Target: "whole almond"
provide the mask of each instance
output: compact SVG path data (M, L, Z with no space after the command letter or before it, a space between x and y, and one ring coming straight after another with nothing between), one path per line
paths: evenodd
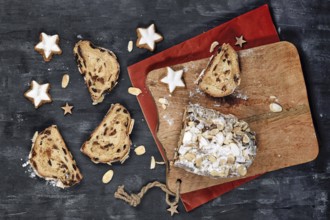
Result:
M281 105L277 103L273 102L275 103L271 103L269 106L269 107L271 111L276 113L281 112L283 111L281 110L283 110Z
M245 166L241 165L239 165L237 169L237 173L238 172L240 176L245 176L247 174L247 170Z
M64 74L62 78L62 85L61 83L62 88L66 88L67 87L69 83L69 79L70 79L68 74Z
M104 174L102 178L102 182L105 184L109 183L113 177L114 173L113 170L110 170L108 171Z

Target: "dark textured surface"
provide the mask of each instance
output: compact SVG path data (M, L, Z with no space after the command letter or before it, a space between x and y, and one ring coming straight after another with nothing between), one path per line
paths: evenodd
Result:
M125 203L114 199L113 194L119 184L124 184L127 190L136 192L143 185L150 181L156 180L165 181L165 167L159 166L154 170L149 170L150 156L154 155L157 160L161 159L135 97L126 93L130 83L125 67L153 54L135 47L132 53L127 52L127 41L136 39L135 27L153 22L166 39L156 47L158 52L185 40L265 3L269 3L275 23L281 38L295 44L299 50L309 95L311 107L320 145L320 155L314 162L269 173L224 195L189 213L185 213L181 203L179 209L180 213L174 219L327 219L329 214L330 172L330 70L330 1L295 0L291 1L243 1L239 0L217 1L177 1L173 0L137 1L104 1L100 0L79 2L73 1L34 1L2 0L0 6L0 168L2 178L0 184L0 210L1 218L61 218L72 219L76 218L97 219L170 219L164 199L166 195L157 189L151 190L145 197L137 208L132 208ZM133 151L124 165L114 164L111 168L116 172L111 184L105 185L101 182L102 174L109 169L109 165L95 165L79 152L79 148L102 118L111 103L119 102L127 106L136 122L132 137L134 145L146 145L147 153L143 156L135 156ZM22 165L26 160L31 144L30 140L35 130L40 130L52 124L57 124L84 175L84 181L78 186L65 191L46 184L44 180L32 177ZM121 64L121 72L119 83L111 94L107 95L105 101L97 106L93 106L83 80L76 67L72 53L72 48L79 37L90 39L96 44L113 50L117 55ZM28 88L28 84L33 78L41 83L50 82L52 86L51 92L54 102L34 111L33 105L22 96ZM60 45L64 53L60 56L55 56L51 62L45 63L40 55L33 50L41 31L51 34L59 33L61 40ZM67 102L74 105L73 115L64 118L60 107ZM60 85L62 74L68 72L72 80L66 90L62 89Z

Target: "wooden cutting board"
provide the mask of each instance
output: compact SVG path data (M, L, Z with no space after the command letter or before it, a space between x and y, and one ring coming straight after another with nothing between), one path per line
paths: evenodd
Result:
M186 88L176 89L173 94L169 95L167 85L161 83L160 79L166 76L166 68L157 69L150 72L147 77L146 84L155 100L158 109L159 123L157 136L165 150L167 158L171 161L174 155L174 150L178 145L182 122L181 124L184 109L189 102L196 103L208 108L214 109L226 114L231 113L242 119L246 120L257 134L257 142L258 150L256 158L245 177L252 176L295 165L300 164L314 160L318 154L318 144L311 116L305 84L297 48L289 42L279 42L272 44L240 51L239 56L241 71L241 83L238 94L242 97L213 98L200 92L194 82L199 74L205 67L209 59L204 59L172 66L174 70L183 69ZM176 180L181 179L181 193L185 193L239 179L240 178L214 179L196 175L179 168L171 166L167 168L167 184L170 190L175 191ZM276 96L278 101L283 108L281 113L272 113L269 108L270 96ZM166 98L170 104L164 110L158 100L159 98ZM247 95L248 99L244 100Z

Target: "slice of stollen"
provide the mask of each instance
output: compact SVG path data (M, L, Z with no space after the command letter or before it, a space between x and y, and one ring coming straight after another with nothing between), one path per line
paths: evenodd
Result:
M84 154L88 156L95 163L105 163L110 164L119 161L123 163L129 156L131 141L129 136L133 128L134 122L126 108L120 104L117 103L112 105L104 118L97 128L93 132L88 140L82 145L81 150Z
M200 81L198 83L201 90L213 97L222 97L227 96L233 93L236 88L240 85L240 70L239 65L238 56L235 50L228 44L223 44L220 51L216 52L218 53L212 57L205 70L200 77Z
M78 67L79 71L84 77L84 79L89 91L94 105L102 102L104 98L105 93L109 92L113 89L117 82L119 76L120 68L116 55L111 51L107 49L95 46L89 41L85 40L80 40L82 41L77 42L73 50Z
M74 185L80 182L83 177L79 170L73 157L71 153L67 147L56 125L52 125L41 132L40 133L36 132L32 140L32 147L29 156L29 162L32 167L34 171L39 177L56 182L56 186L62 188L66 188Z

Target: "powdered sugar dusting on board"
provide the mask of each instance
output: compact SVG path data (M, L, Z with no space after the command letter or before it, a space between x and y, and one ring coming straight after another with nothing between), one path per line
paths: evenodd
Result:
M163 115L163 119L171 126L172 126L174 122L172 118L171 117L167 115Z
M29 177L33 179L36 179L37 176L29 162L28 158L22 165L22 167L26 169L24 172L27 174L28 174ZM50 185L54 187L56 187L57 181L53 180L46 180L46 185ZM21 160L23 160L22 158Z
M246 93L242 90L237 89L237 91L236 89L232 95L234 97L239 99L248 100L249 97L248 97Z
M247 50L243 50L239 51L239 57L248 57L252 55L253 51L252 49L245 49Z
M48 180L47 179L46 184L51 186L56 187L57 182L54 180Z
M196 89L192 91L189 91L189 96L190 98L195 96L196 95L200 95L205 96L205 93L198 88L200 87L196 87Z

